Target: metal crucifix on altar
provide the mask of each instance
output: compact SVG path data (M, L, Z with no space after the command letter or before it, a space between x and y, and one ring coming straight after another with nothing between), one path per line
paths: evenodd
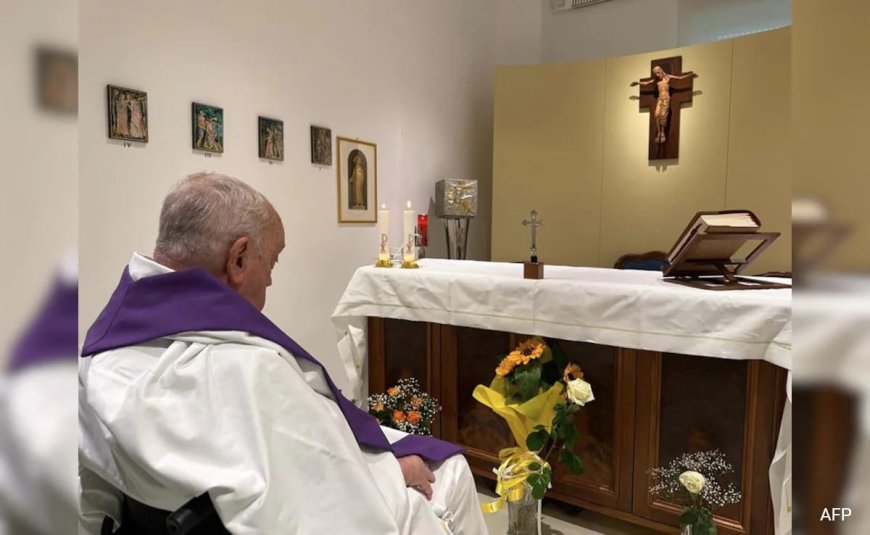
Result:
M543 221L538 220L537 216L538 214L537 210L533 209L530 214L531 220L524 219L522 222L523 226L531 226L532 238L530 253L530 262L536 263L538 261L536 243L536 229L543 224Z
M530 251L530 261L524 263L524 278L529 279L543 279L543 263L538 263L536 235L538 226L542 226L543 221L539 220L537 210L533 209L530 214L531 219L522 221L523 226L531 226L532 235L532 239Z

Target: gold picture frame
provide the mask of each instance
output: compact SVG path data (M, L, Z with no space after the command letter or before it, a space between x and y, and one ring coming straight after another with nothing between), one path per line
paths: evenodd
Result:
M375 143L337 136L336 139L338 219L339 223L356 224L366 224L377 223L377 147Z

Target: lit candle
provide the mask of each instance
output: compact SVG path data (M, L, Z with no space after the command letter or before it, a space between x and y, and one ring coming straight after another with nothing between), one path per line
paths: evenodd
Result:
M428 235L427 231L428 227L428 215L424 214L417 215L417 224L420 237L419 245L422 247L426 247L428 244Z
M378 212L378 224L379 234L378 239L379 249L378 258L379 262L384 262L388 264L390 261L389 236L389 212L383 203L381 208Z
M411 208L411 202L408 200L406 208L404 211L403 228L403 262L410 263L414 263L416 259L415 256L414 237L415 231L415 222L416 214Z

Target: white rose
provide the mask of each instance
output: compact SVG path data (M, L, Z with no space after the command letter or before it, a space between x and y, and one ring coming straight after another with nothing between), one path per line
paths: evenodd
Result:
M569 400L573 403L583 406L587 403L595 399L592 390L591 384L581 379L575 379L567 383L567 395Z
M684 471L679 477L680 483L692 494L696 495L700 493L706 484L706 480L703 475L695 471Z

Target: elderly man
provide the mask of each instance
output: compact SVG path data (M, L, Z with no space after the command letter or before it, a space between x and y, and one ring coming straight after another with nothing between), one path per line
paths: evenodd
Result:
M87 335L80 364L82 523L85 532L97 533L105 515L121 522L121 499L172 511L193 497L207 492L226 528L233 533L486 534L471 473L455 445L427 437L409 436L383 427L341 395L321 364L261 314L273 269L285 244L280 216L264 196L237 179L213 174L197 174L180 181L165 199L153 258L134 253L113 296Z

